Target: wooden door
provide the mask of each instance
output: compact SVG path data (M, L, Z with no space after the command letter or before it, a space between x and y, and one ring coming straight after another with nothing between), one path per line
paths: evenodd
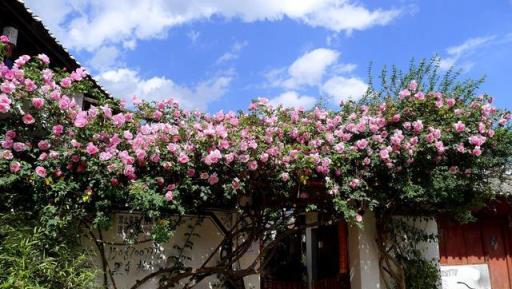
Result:
M511 283L512 279L511 240L511 230L506 219L498 217L481 218L478 222L460 225L452 222L444 221L439 221L440 237L440 264L442 265L488 264L492 289L512 289Z

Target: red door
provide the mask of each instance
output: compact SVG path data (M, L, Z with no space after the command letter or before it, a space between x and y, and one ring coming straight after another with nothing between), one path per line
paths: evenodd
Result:
M492 288L495 289L512 289L512 276L511 241L512 231L508 225L507 218L495 217L481 218L477 223L465 224L462 225L446 221L439 221L440 237L440 265L488 264Z

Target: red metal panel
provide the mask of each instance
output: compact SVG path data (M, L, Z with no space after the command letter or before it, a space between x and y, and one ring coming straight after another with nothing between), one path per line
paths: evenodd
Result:
M509 216L504 222L503 225L503 229L505 241L506 257L508 269L509 283L509 285L512 289L512 239L511 220Z
M443 234L445 239L446 259L444 264L449 265L462 265L468 263L466 251L466 247L464 237L464 232L462 226L454 224L447 223L447 225L443 230Z
M446 235L448 230L446 222L444 219L438 219L438 225L439 239L440 259L440 264L447 264L447 258L446 245L447 241Z
M338 233L339 255L339 273L341 274L345 274L349 272L348 248L347 231L347 224L344 220L340 220L338 224Z
M508 266L506 256L506 252L503 233L503 223L496 219L482 221L483 247L488 258L487 262L489 266L491 281L492 289L510 289L509 283L510 285Z
M468 264L480 264L485 263L485 256L483 248L482 240L481 229L480 223L471 223L463 225L464 240L466 245L466 252L467 260Z

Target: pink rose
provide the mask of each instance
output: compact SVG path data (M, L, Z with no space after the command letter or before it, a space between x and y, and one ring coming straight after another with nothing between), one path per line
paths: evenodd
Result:
M200 175L200 179L201 179L205 180L209 178L209 177L208 173L204 172L203 171Z
M460 143L456 146L456 150L460 153L464 153L465 151L464 143Z
M482 149L478 146L477 146L472 150L472 154L476 156L480 156L482 153Z
M435 146L439 154L440 152L440 154L444 153L445 149L444 145L442 141L436 141L435 144Z
M480 146L484 144L486 142L487 138L483 136L479 135L473 135L469 137L469 143L475 146Z
M361 181L359 179L355 178L354 179L353 178L349 184L350 187L354 189L358 187L359 187Z
M42 62L47 65L51 62L50 61L49 57L45 54L40 54L36 56L38 57L37 58Z
M11 151L9 150L3 150L5 151L0 151L0 157L6 160L12 160L14 156L13 155Z
M123 133L123 137L127 140L129 140L133 139L133 134L129 131L124 131Z
M395 123L399 122L401 117L400 114L395 114L394 116L393 114L392 121Z
M123 113L119 113L117 114L112 116L112 121L117 127L121 127L125 124L126 120L125 115Z
M0 103L6 104L9 105L11 104L11 100L8 96L4 94L0 94Z
M235 178L232 182L232 187L234 190L238 190L240 188L240 184L238 178Z
M0 84L0 91L7 94L11 94L16 88L15 84L14 84L11 82L7 81Z
M63 96L59 101L59 108L63 110L65 110L69 108L71 100L70 102L70 100L67 96Z
M48 150L50 147L50 145L48 141L46 140L41 140L38 144L38 148L43 151Z
M335 149L337 153L343 153L344 149L345 149L345 147L343 143L339 143L335 145L334 149Z
M0 102L0 111L1 113L5 113L9 112L11 108L9 104L4 103Z
M135 153L137 159L140 160L144 160L146 156L146 151L141 149L137 149Z
M356 147L360 150L362 150L366 148L368 144L368 140L364 139L363 139L356 141Z
M48 158L48 154L44 152L43 153L42 152L38 158L38 160L43 161L47 160Z
M359 214L357 214L355 218L356 222L358 222L359 223L363 221L363 216Z
M101 152L99 156L99 159L102 161L106 161L112 158L114 156L109 152Z
M452 174L454 174L458 173L459 169L457 166L451 166L448 171Z
M21 168L21 164L19 162L15 161L14 161L10 163L10 172L13 173L17 173Z
M5 134L7 139L11 139L11 140L15 138L16 136L16 132L13 130L8 130Z
M82 128L86 126L88 124L87 113L86 111L82 111L77 114L77 115L74 122L75 127Z
M60 86L64 88L68 88L71 87L72 81L72 79L68 77L66 77L62 79L60 83Z
M448 98L450 99L446 99L448 100L446 101L448 106L451 107L455 105L456 101L456 100L452 98Z
M13 145L13 147L14 151L19 152L24 151L26 149L26 145L23 143L19 142L15 142Z
M40 109L44 106L45 102L46 101L42 98L33 98L32 100L32 104L36 109Z
M24 114L22 118L23 123L26 124L32 124L36 121L35 120L31 114Z
M211 185L215 185L214 184L218 183L219 179L217 175L217 173L214 173L210 175L208 179L208 183Z
M192 177L195 175L195 169L191 168L190 167L187 171L187 176Z
M159 153L155 153L150 156L150 161L154 163L158 163L160 160L160 155Z
M455 130L457 131L455 132L461 132L465 130L465 124L460 121L459 121L453 125Z
M99 151L99 149L91 142L90 142L87 144L86 151L89 155L94 155L98 153Z
M54 134L54 135L59 136L63 133L64 129L65 128L61 125L57 125L53 126L52 130Z
M405 90L401 90L399 93L399 98L402 99L407 97L411 95L410 91L408 89L404 89Z
M416 80L413 80L409 82L408 87L409 90L414 91L416 90L418 85Z
M250 161L248 164L248 166L249 170L253 171L257 169L258 167L258 165L256 161Z
M168 201L172 201L173 197L173 191L169 190L171 191L167 191L165 195L165 199Z
M418 133L422 131L424 126L423 125L422 121L421 120L417 120L412 123L412 127L416 133Z
M389 159L389 152L387 148L383 149L381 149L379 153L380 158L385 161L388 161Z
M178 161L182 164L184 164L188 162L189 161L189 157L185 154L184 153L180 153L179 158L178 156Z
M218 149L212 151L205 157L204 161L207 165L211 165L218 162L222 157L222 155Z
M45 168L41 166L37 166L35 169L35 171L38 176L43 178L47 176L47 173Z
M111 178L111 183L114 187L115 186L119 185L119 180L116 178Z
M135 168L131 165L126 165L123 171L123 174L129 178L132 179L135 177Z

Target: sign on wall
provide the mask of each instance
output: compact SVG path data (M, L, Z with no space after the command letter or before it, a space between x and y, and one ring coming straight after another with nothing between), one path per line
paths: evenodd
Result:
M478 264L476 265L463 265L441 266L442 289L491 289L490 277L489 273L489 269L487 264Z

